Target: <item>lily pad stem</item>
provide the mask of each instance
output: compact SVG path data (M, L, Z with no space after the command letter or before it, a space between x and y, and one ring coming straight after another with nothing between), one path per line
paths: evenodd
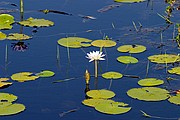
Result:
M94 60L95 68L95 76L97 79L98 75L98 60Z

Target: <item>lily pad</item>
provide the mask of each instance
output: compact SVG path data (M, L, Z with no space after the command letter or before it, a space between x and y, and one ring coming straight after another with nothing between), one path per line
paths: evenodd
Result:
M176 94L175 96L171 96L168 100L169 102L177 105L180 105L180 94Z
M86 99L82 101L83 104L87 106L94 107L98 104L104 102L110 101L113 102L113 100L101 99Z
M116 42L112 40L96 40L91 43L91 44L96 47L111 47L116 46Z
M14 22L14 17L12 15L6 14L0 14L0 29L12 29L12 25L15 21Z
M54 76L55 73L53 71L45 70L39 73L36 73L36 76L43 77L50 77Z
M144 87L142 88L133 88L127 91L128 96L129 96L135 99L146 101L159 101L166 100L170 96L168 91L167 90L155 87Z
M145 46L133 44L134 45L124 45L117 48L117 49L119 52L123 52L136 53L140 53L145 51L146 49L146 47Z
M118 2L127 3L134 3L143 2L147 0L114 0L114 2Z
M103 78L110 79L118 79L123 77L123 75L121 73L117 72L105 72L107 73L103 73L102 76Z
M32 38L29 36L24 34L14 33L10 33L7 37L7 39L12 40L26 40Z
M167 71L171 74L175 74L180 75L180 67L175 67L170 70Z
M93 41L86 38L74 37L68 37L66 38L62 38L58 40L58 44L65 47L75 48L88 47L92 45L88 42L90 42Z
M4 87L5 86L13 84L10 82L5 82L10 79L9 78L0 78L0 87Z
M169 54L162 54L158 55L153 55L148 57L148 58L151 62L158 63L163 63L161 64L166 63L171 63L180 62L180 56L179 55Z
M16 101L18 97L12 94L6 93L0 93L0 101L3 102L11 102Z
M29 18L26 20L20 22L18 23L24 26L35 27L44 27L53 26L54 24L54 22L48 20L42 19L38 19L30 17L31 18Z
M127 112L131 110L131 107L127 106L129 105L122 102L107 101L106 102L102 102L96 105L95 104L95 109L100 112L107 114L122 114Z
M2 40L6 39L6 34L5 34L1 32L0 33L0 40Z
M164 83L164 81L156 78L145 78L147 79L142 79L138 81L138 84L142 86L155 86L160 85Z
M34 73L28 72L19 72L21 73L16 73L11 76L11 79L14 80L18 81L19 82L23 82L37 79L38 77L39 79L39 76L31 75Z
M101 90L91 90L86 93L87 95L88 96L94 98L98 98L99 99L103 98L106 99L111 98L115 96L115 93L112 91L103 89Z
M1 101L0 104L0 116L9 115L11 115L16 114L25 110L25 106L23 104L13 103L15 104L5 102L2 106L1 104L3 103Z
M118 61L125 64L134 64L138 62L138 59L135 58L131 56L121 56L117 58Z

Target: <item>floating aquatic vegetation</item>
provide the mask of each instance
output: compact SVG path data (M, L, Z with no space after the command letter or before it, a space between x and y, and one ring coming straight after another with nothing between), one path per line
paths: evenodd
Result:
M16 33L10 33L7 37L7 39L12 40L26 40L32 38L29 36L24 34Z
M66 38L62 38L58 40L58 44L65 47L76 48L87 47L91 46L90 42L93 41L86 38L74 37L68 37Z
M123 45L117 48L117 49L119 52L123 52L136 53L140 53L145 51L146 49L146 47L145 46L133 44L134 45Z
M116 46L116 42L112 40L96 40L91 43L93 46L102 48L103 47L111 47Z
M54 24L54 22L48 20L42 19L38 19L30 17L31 18L29 18L26 20L20 22L18 23L24 26L35 27L44 27L53 26Z
M170 97L169 92L166 90L161 88L153 87L144 87L142 88L133 88L127 91L127 95L135 99L146 101L160 101L165 100Z
M88 70L86 69L84 76L87 86L88 85L90 80L90 74Z
M94 107L98 104L104 102L110 101L113 102L113 100L105 99L98 99L94 98L92 99L86 99L82 101L83 104L87 106Z
M172 68L169 70L167 71L171 74L175 74L180 75L180 67L176 67Z
M180 62L180 55L168 54L161 54L159 55L153 55L148 57L148 58L151 62L158 63L163 63L161 64L165 63L163 64L167 63L171 63Z
M43 9L45 10L39 10L39 11L44 13L45 14L50 13L54 13L66 15L73 15L70 13L65 12L61 11L53 10Z
M39 76L31 75L34 73L30 72L19 72L21 73L16 73L11 76L11 79L14 80L18 81L19 82L23 82L27 81L36 80L38 77L39 79Z
M114 8L119 7L122 5L120 4L110 4L112 5L105 6L102 8L98 10L97 11L101 13L104 12L105 12Z
M116 59L120 62L126 64L134 64L138 62L138 59L134 58L136 57L128 56L120 56Z
M169 102L177 105L180 105L180 94L176 94L175 96L170 96L170 98L168 100Z
M6 86L8 86L12 84L11 82L5 82L9 80L9 78L0 78L0 88Z
M5 36L7 35L1 32L0 33L0 40L2 40L6 39L7 36Z
M6 93L0 93L0 116L9 115L11 115L16 114L25 110L25 106L23 104L15 103L11 103L15 101L16 101L18 97L12 94Z
M147 0L114 0L114 2L118 2L127 3L134 3L143 2Z
M22 52L26 51L28 48L28 47L24 42L18 41L20 42L14 43L13 42L11 48L12 46L13 50L17 51Z
M12 15L6 14L0 14L0 29L12 29L12 25L15 21L14 22L14 17Z
M43 77L50 77L54 76L55 73L52 71L46 70L44 70L40 72L35 74L36 76Z
M146 79L142 79L138 81L138 84L142 86L155 86L160 85L164 83L164 81L156 78L144 78Z
M100 98L106 99L111 98L115 96L115 93L112 91L103 89L101 90L91 90L86 93L87 95L87 96L98 99L102 99Z
M95 109L100 112L107 114L122 114L127 112L131 110L131 107L127 106L129 105L122 102L108 101L104 102L100 102L99 104L95 105Z
M102 77L108 79L118 79L123 77L123 75L121 73L117 72L110 71L112 72L107 72L102 74Z

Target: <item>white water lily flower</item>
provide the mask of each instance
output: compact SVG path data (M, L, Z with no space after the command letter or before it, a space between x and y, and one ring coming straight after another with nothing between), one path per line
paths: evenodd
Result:
M105 56L106 55L99 51L92 51L94 52L87 53L87 54L86 58L90 59L89 62L91 62L95 60L106 60L103 58L101 58Z

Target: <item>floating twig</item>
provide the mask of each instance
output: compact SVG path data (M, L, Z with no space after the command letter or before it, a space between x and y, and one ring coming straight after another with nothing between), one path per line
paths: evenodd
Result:
M60 117L62 117L67 114L74 112L77 112L75 111L79 110L79 108L74 108L76 109L73 109L60 113L59 114Z
M96 11L101 12L99 13L105 12L114 8L119 7L122 5L120 4L113 4L106 6Z

